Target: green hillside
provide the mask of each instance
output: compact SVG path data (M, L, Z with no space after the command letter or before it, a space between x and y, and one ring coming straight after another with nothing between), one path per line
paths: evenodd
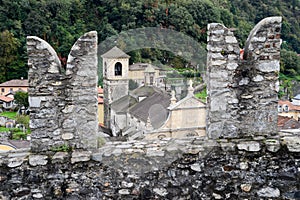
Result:
M73 43L84 33L91 30L97 30L100 42L111 36L126 30L144 27L158 27L171 29L182 32L192 37L204 46L206 42L206 25L211 22L219 22L228 27L236 28L235 34L240 42L242 48L249 32L255 24L265 17L279 15L283 17L282 38L282 54L281 73L290 78L300 75L300 59L298 55L300 51L300 0L260 0L254 1L244 0L152 0L30 0L0 0L0 82L14 78L27 77L26 39L27 35L35 35L49 42L56 50L63 64L65 64L68 53ZM155 49L141 49L129 53L132 57L131 62L146 62L161 63L165 65L172 65L179 68L184 67L189 62L169 52Z

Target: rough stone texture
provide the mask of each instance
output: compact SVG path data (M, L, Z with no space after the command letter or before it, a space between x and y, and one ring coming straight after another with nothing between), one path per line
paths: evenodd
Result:
M36 152L43 151L58 147L64 145L75 148L97 148L97 142L95 134L98 132L97 115L97 36L96 32L89 32L82 36L73 46L69 55L66 70L63 69L57 55L52 47L46 42L39 38L31 36L27 37L27 44L29 72L28 74L29 80L29 86L30 118L30 127L32 131L31 138L31 150Z
M209 90L208 133L210 138L226 138L216 140L205 138L168 139L145 141L109 142L93 152L81 149L83 147L95 147L97 129L95 125L97 119L95 106L97 102L96 84L97 80L96 33L92 31L80 38L72 48L65 74L55 52L45 41L35 37L28 37L27 42L30 68L29 75L32 139L31 152L18 151L7 153L0 153L0 199L265 199L300 199L300 142L297 133L284 133L273 136L269 136L276 131L276 123L273 106L277 103L276 95L280 40L280 18L265 19L253 29L246 44L244 60L240 60L238 43L231 31L219 24L210 24L208 35L208 86ZM61 145L72 146L74 150L67 148Z
M30 153L13 152L9 153L0 153L0 199L104 199L228 199L232 200L247 199L299 199L300 189L300 153L290 151L284 137L278 138L282 141L276 154L268 149L264 144L266 139L270 140L275 138L255 137L251 140L241 139L219 140L218 142L197 137L188 139L168 139L148 141L108 142L94 153L78 150L71 152L43 152L38 155ZM260 150L254 152L249 149L238 149L237 146L247 144L256 143L260 145ZM163 152L164 156L154 154L146 156L149 150ZM10 166L12 158L19 160L18 165ZM223 150L226 145L236 147ZM44 165L45 159L49 162ZM295 139L300 135L294 135Z
M277 130L277 94L279 85L278 80L280 56L280 49L281 41L280 37L281 25L281 17L271 17L263 20L256 25L250 33L245 45L243 59L241 59L240 50L238 43L233 34L229 29L220 24L213 23L208 25L208 43L207 48L208 52L207 63L208 67L207 72L208 81L207 86L208 92L207 133L210 138L229 138L259 135L269 135L276 134Z

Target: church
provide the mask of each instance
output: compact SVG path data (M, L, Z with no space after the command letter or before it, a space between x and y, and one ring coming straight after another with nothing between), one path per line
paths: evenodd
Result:
M182 100L177 100L175 91L169 92L165 91L160 85L162 77L157 68L150 64L144 64L140 63L133 67L139 70L130 70L129 61L130 56L117 47L113 48L101 56L103 60L103 92L104 114L104 126L110 129L114 136L122 136L129 140L142 139L153 139L169 137L175 137L177 138L195 136L205 136L206 118L206 105L199 99L194 96L194 90L192 86L192 82L190 79L187 95ZM129 91L129 79L138 82L138 87Z

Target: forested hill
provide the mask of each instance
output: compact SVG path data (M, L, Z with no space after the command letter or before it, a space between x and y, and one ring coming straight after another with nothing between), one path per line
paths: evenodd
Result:
M47 41L56 49L63 63L73 43L84 33L91 30L96 30L99 35L99 42L122 31L143 27L160 27L172 29L190 35L204 46L206 41L206 25L211 22L219 22L228 27L236 28L235 34L239 39L242 47L250 31L256 23L265 17L279 15L283 17L282 37L283 41L282 48L282 55L283 59L281 67L284 74L292 77L300 74L300 60L297 55L300 51L300 0L242 0L127 0L13 0L0 0L0 82L14 78L27 77L26 45L26 36L35 35ZM130 53L133 62L144 61L150 61L180 67L188 62L168 52L164 52L154 49L144 49Z

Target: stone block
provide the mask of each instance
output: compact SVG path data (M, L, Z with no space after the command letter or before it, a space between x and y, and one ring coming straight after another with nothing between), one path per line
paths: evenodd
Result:
M250 191L252 187L252 185L250 184L241 184L241 186L240 186L242 190L242 191L246 192L250 192Z
M267 139L265 142L267 150L271 152L277 152L281 147L280 142L278 140L272 139Z
M226 65L227 69L231 70L235 70L238 66L238 64L233 62L230 62Z
M167 195L168 193L168 191L164 188L155 188L153 189L154 193L158 194L159 196L163 196L163 197Z
M261 150L260 143L252 141L244 141L246 142L241 142L237 144L237 148L240 150L245 150L251 152L256 152Z
M66 161L66 160L69 156L68 152L56 152L52 158L52 163L62 163Z
M66 133L62 134L62 139L65 140L70 140L74 138L74 134L70 133Z
M41 101L45 101L46 99L46 97L39 97L29 96L29 103L30 107L35 108L40 108L41 106Z
M279 60L271 60L273 61L259 63L257 66L257 69L262 72L278 72L280 69L280 65Z
M223 130L222 134L224 138L234 138L238 136L238 131L239 131L237 126L238 124L233 123L235 122L231 122L233 119L228 118L230 119L224 122Z
M24 158L20 157L14 157L16 158L12 158L8 160L7 166L10 168L14 168L22 165L24 161Z
M226 36L225 38L225 42L229 44L233 44L237 43L237 39L233 36Z
M300 137L298 136L286 136L285 138L284 136L282 140L286 143L287 147L290 152L300 152Z
M201 166L199 163L195 163L191 165L191 168L193 171L200 172L202 171Z
M46 165L48 162L48 156L44 155L30 155L29 158L29 164L32 166Z
M209 125L207 129L208 135L208 137L212 139L216 139L220 137L222 134L222 132L224 124L223 122L216 122L218 123L213 123Z
M210 55L212 59L216 59L220 60L224 59L224 56L220 53L211 53Z
M94 153L93 152L92 157L91 159L98 162L101 162L103 157L103 153Z
M151 157L163 157L165 154L165 152L160 150L155 150L147 149L146 154L146 156Z
M79 162L84 162L89 161L91 156L91 152L87 151L73 151L72 154L71 159L71 163L73 164Z
M236 147L235 143L229 142L221 142L220 145L222 150L225 151L235 151Z
M239 86L248 85L250 81L251 80L247 77L242 78L239 82Z
M225 60L213 60L212 62L211 60L211 65L214 66L220 66L225 64L228 62Z
M253 79L254 82L260 82L264 80L264 77L261 75L256 75Z
M260 197L272 198L276 198L280 197L280 190L278 188L266 187L261 189L257 192L257 195Z
M265 37L253 37L251 41L254 42L264 42L268 39Z

